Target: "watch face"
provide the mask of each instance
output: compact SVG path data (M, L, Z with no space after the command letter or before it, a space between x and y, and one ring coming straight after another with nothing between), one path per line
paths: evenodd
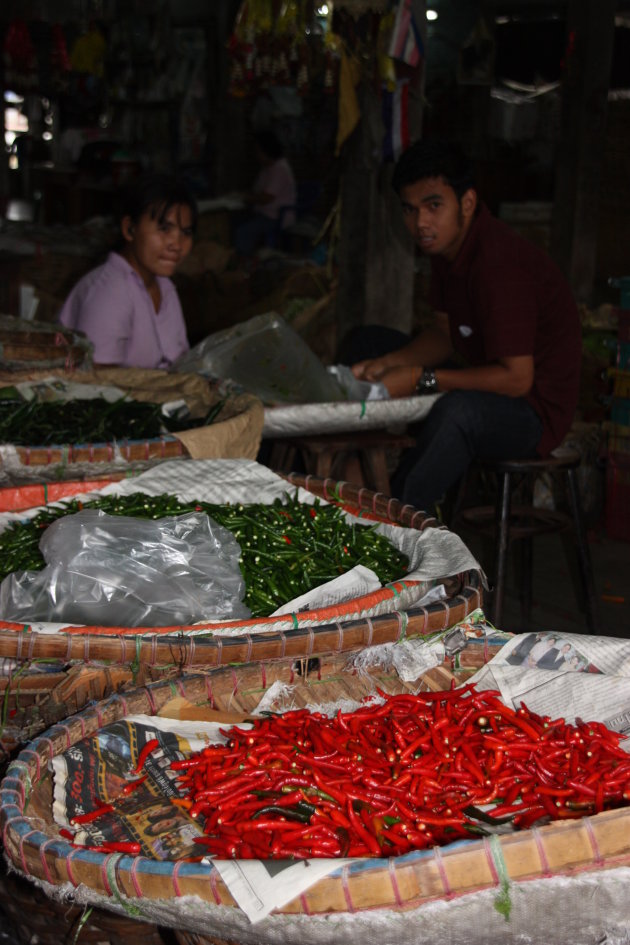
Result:
M425 368L420 379L419 386L425 392L430 392L436 387L436 380L434 372Z

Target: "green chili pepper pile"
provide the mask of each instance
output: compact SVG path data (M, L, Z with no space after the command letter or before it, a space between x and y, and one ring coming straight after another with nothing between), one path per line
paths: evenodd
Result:
M141 402L125 399L109 402L102 397L89 400L77 400L65 402L14 401L0 400L0 443L28 446L46 446L55 444L112 442L116 440L140 440L158 438L164 431L173 432L209 425L215 420L225 404L223 399L213 405L204 417L195 419L180 419L164 416L161 405Z
M391 696L380 692L385 701L331 717L304 709L256 721L250 730L234 727L223 732L228 744L209 746L196 755L172 762L183 796L174 801L202 823L205 835L195 840L219 858L390 857L490 831L482 823L496 827L508 823L519 829L552 819L581 817L630 803L630 756L619 747L621 736L597 722L570 724L520 708L516 711L501 702L498 691L478 691L470 685L457 690Z
M240 566L246 585L245 602L254 616L267 616L284 603L344 573L359 564L372 569L383 584L400 578L407 572L408 560L371 526L348 524L341 509L333 505L307 504L288 497L284 503L278 499L271 505L219 505L202 502L181 502L173 495L149 496L141 492L130 495L101 497L92 501L71 500L57 507L49 506L28 522L11 524L0 536L0 581L13 571L39 570L45 565L38 548L43 529L62 516L90 508L97 508L108 514L157 519L197 511L205 512L212 519L233 533L241 548Z

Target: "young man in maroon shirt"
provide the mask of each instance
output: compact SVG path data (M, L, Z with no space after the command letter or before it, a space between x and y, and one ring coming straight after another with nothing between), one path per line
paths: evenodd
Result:
M418 429L417 447L405 454L392 482L394 494L419 508L428 509L455 483L475 459L515 459L547 455L560 443L571 425L578 399L581 352L581 334L577 306L564 276L548 255L492 216L477 195L469 162L454 145L432 140L416 142L401 156L394 171L393 186L400 197L405 223L420 251L430 257L432 272L429 300L436 314L434 325L410 341L402 334L376 325L357 331L346 347L356 377L384 383L392 397L444 391ZM442 366L457 356L462 367Z

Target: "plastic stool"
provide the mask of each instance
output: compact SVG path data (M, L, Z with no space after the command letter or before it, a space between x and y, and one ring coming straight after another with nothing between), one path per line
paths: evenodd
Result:
M322 478L344 479L386 495L390 495L390 482L387 461L387 450L402 449L415 445L415 439L407 434L395 434L382 429L349 433L295 436L275 440L272 448L270 462L271 468L284 472L291 471L297 452L301 454L306 473Z
M569 448L560 448L547 458L539 460L511 460L476 463L478 469L496 474L499 480L499 489L495 506L476 506L460 511L461 519L476 532L494 536L496 544L495 584L490 614L491 622L500 627L503 606L509 544L520 540L521 546L522 583L520 598L523 615L529 624L532 600L532 540L536 535L561 532L571 526L574 532L580 574L585 595L586 620L590 633L597 633L598 623L596 599L591 558L583 519L576 472L581 460L579 451ZM563 477L569 503L570 513L539 508L533 505L533 481L542 472ZM512 505L513 493L517 487L524 489L524 504Z

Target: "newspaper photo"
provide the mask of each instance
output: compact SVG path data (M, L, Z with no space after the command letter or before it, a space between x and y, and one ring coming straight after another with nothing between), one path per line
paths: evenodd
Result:
M578 719L601 722L628 739L622 745L630 751L630 639L552 632L518 634L507 642L488 664L471 679L481 689L498 689L505 703L517 709L521 703L538 714L564 718L570 724Z
M180 796L176 781L177 772L170 769L171 762L185 757L211 743L225 741L220 733L221 725L211 723L193 724L145 716L132 716L104 726L96 734L84 739L53 759L54 785L53 815L58 825L75 830L74 843L98 847L108 843L139 843L141 855L161 860L198 856L200 851L193 838L202 834L202 828L177 801ZM81 819L103 805L111 805L113 809L87 822Z

